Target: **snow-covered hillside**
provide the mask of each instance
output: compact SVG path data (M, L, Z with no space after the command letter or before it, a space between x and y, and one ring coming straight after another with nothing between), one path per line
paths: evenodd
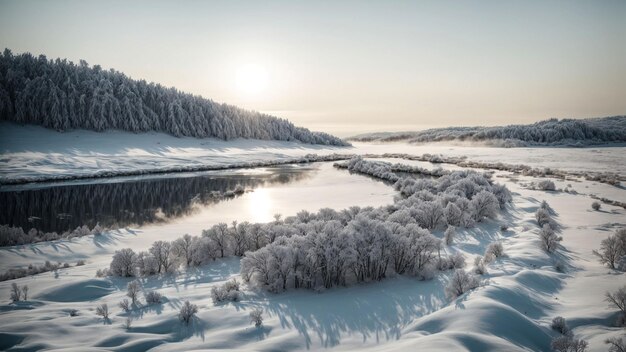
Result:
M203 266L167 275L140 278L142 290L156 290L164 295L163 304L151 305L141 304L126 314L116 305L125 297L128 278L95 278L95 272L111 263L111 252L133 243L136 250L146 249L153 240L182 236L177 226L130 228L95 236L0 249L4 269L8 258L18 258L21 263L39 263L47 259L56 260L61 256L70 261L86 258L85 265L0 283L0 296L5 300L1 307L0 331L3 349L70 349L79 346L92 350L183 350L206 349L283 350L355 350L398 351L418 349L439 351L464 350L550 351L550 341L559 334L550 327L553 317L564 316L575 338L589 341L588 351L606 351L605 338L625 336L623 328L613 327L618 312L604 301L605 292L614 291L625 284L625 274L605 267L590 252L617 229L626 226L626 209L603 204L599 212L592 210L590 195L610 186L615 196L623 198L624 189L584 180L554 180L557 189L567 188L567 182L578 192L546 191L532 189L527 185L540 179L497 170L492 177L513 191L513 203L494 220L486 220L471 228L458 227L454 243L444 250L449 253L461 253L469 264L494 241L502 242L505 255L488 264L479 287L450 301L443 292L453 272L440 272L433 280L421 281L407 275L347 287L336 287L319 292L298 290L274 294L243 284L240 301L214 304L210 290L233 278L240 280L240 261L234 257L219 259ZM549 254L542 249L535 215L543 200L547 201L563 238L556 253ZM178 312L187 299L198 306L197 316L189 326L179 323ZM29 300L8 304L10 284L29 285ZM250 324L249 312L262 308L264 320L261 328ZM106 302L112 313L106 321L95 314L95 307ZM199 235L201 228L190 225L180 227L192 235ZM432 234L443 239L443 228L438 228ZM293 209L284 216L294 215L301 209ZM69 316L72 309L77 309L77 316ZM132 317L131 327L126 326L128 317Z

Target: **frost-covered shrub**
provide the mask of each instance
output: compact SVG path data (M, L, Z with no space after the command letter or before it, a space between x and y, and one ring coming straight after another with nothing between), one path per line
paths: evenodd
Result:
M570 330L564 318L560 316L554 317L551 323L551 328L556 331L563 335L568 335L570 334Z
M445 288L445 292L447 297L454 299L459 296L472 289L478 287L479 283L479 279L475 276L466 272L461 269L457 269L452 276Z
M545 224L549 224L550 220L551 220L551 216L549 211L543 208L539 208L535 213L535 217L539 226L539 227L543 227Z
M566 336L562 335L555 338L551 341L551 347L554 351L559 352L585 352L588 346L588 342L584 340L580 340L572 337L573 336Z
M214 303L217 303L227 301L238 301L240 296L239 283L234 279L224 283L222 286L212 287L211 292L211 296Z
M154 275L158 273L158 264L156 259L153 255L145 251L141 251L137 256L137 260L136 260L138 271L141 276L147 276Z
M263 310L259 308L258 308L251 311L250 314L251 323L255 324L256 327L260 327L262 324L263 320L262 313L263 315Z
M460 269L466 267L465 257L460 253L456 253L447 257L442 257L438 262L438 269L443 270Z
M553 181L549 180L541 180L536 184L536 188L540 190L549 191L555 191L556 189L556 187Z
M556 235L554 230L546 223L540 231L540 235L541 245L542 249L549 253L553 253L558 247L559 242L562 240L562 237Z
M108 305L105 303L102 304L96 307L96 315L100 316L104 319L106 320L109 319L109 312Z
M448 246L452 245L454 241L454 239L456 235L455 227L453 226L448 226L448 227L444 233L444 243Z
M119 307L125 312L129 312L130 310L130 303L128 299L125 298L119 302Z
M122 325L123 328L127 330L131 328L133 319L132 318L131 316L128 316Z
M591 208L596 211L600 210L601 206L601 204L599 202L596 201L592 202L591 207Z
M11 301L16 302L20 301L22 294L21 288L15 283L12 283L11 286L10 297Z
M479 222L486 217L490 218L494 218L500 208L499 203L497 199L494 194L488 191L484 190L473 196L471 201L471 205L473 210L472 215L475 221Z
M127 293L126 295L131 299L132 303L132 304L136 304L137 300L137 297L140 290L140 286L138 281L137 280L133 280L127 284Z
M463 214L461 210L455 203L451 202L446 205L446 206L444 210L444 213L446 221L449 225L454 226L461 226L462 224Z
M81 266L85 265L85 261L83 260L78 260L76 264L76 266Z
M605 239L601 241L601 246L599 250L593 250L592 253L598 257L600 262L613 269L618 269L620 265L618 265L624 256L626 256L626 228L622 228L617 230L615 234L609 236Z
M22 286L22 290L23 300L26 301L28 300L28 295L29 287L27 285L23 285L25 286Z
M161 304L162 302L162 296L159 292L152 290L145 293L145 298L146 302L148 305L157 304Z
M126 248L116 251L115 251L109 270L110 274L114 276L128 277L135 276L136 253L130 248Z
M108 268L103 268L105 269L97 269L95 276L99 278L110 276L110 272Z
M621 326L626 326L626 285L613 292L607 292L604 299L608 302L610 307L620 309L620 314L616 325Z
M185 301L181 308L179 312L179 320L185 324L186 325L188 325L198 311L198 307L194 304L192 304L188 301Z
M68 313L70 317L73 317L78 316L78 310L76 309L70 309Z
M566 270L565 264L561 261L556 259L553 266L556 271L560 273L564 273Z
M499 241L495 241L497 242L493 242L488 245L485 251L485 257L487 257L491 255L496 258L498 258L504 256L504 251L502 243Z
M626 352L626 341L622 338L617 337L613 337L605 340L605 344L609 345L609 347L608 352Z
M486 264L483 257L481 256L476 256L474 262L474 266L473 270L475 274L482 275L486 274L487 272Z

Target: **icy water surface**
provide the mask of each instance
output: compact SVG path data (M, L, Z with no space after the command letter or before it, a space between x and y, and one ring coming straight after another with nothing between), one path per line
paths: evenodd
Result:
M354 205L375 206L392 202L393 190L382 183L363 176L351 175L346 171L333 168L331 163L316 163L308 165L287 165L276 167L145 177L96 180L84 182L70 182L42 185L32 185L5 187L0 192L0 224L21 227L26 231L32 228L46 232L64 232L86 224L91 228L98 223L105 228L120 228L130 226L162 225L176 221L209 223L238 220L269 222L275 214L292 215L303 209L314 211L324 207L339 209ZM241 185L246 191L242 194L228 193L234 190Z

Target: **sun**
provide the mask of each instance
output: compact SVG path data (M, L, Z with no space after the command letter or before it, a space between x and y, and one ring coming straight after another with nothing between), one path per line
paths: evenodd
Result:
M241 92L247 95L257 96L267 90L269 83L269 75L267 70L263 67L257 64L247 64L242 66L237 70L236 81L237 89Z

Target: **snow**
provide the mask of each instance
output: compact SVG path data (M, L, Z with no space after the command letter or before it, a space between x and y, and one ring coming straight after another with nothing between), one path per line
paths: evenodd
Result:
M352 350L397 351L421 349L432 351L468 350L549 351L550 340L557 334L549 328L552 318L563 315L575 336L589 341L589 351L606 351L605 338L624 336L624 329L611 326L617 314L604 302L604 293L625 285L626 276L602 266L590 253L615 229L626 226L626 209L603 203L601 211L591 211L591 193L625 201L624 189L595 182L553 180L559 190L569 183L580 193L533 191L527 185L540 179L496 171L493 177L513 191L513 204L498 218L471 229L458 228L451 251L465 254L468 264L494 240L502 241L506 255L489 265L480 287L449 303L442 291L451 272L443 272L430 281L419 281L408 276L343 288L334 288L318 293L301 289L274 295L242 284L243 296L240 301L215 305L209 296L211 288L239 275L239 259L230 257L176 275L141 279L144 290L156 289L167 298L162 305L143 307L130 312L135 318L129 330L122 327L127 315L116 304L124 297L127 278L95 278L95 270L107 266L114 250L129 246L141 250L157 239L174 239L185 233L195 234L212 223L234 219L255 221L255 204L272 201L288 214L328 206L339 209L351 205L363 205L372 192L380 195L372 204L391 204L392 189L379 181L360 182L358 188L334 195L343 201L324 205L323 201L351 181L368 178L336 169L332 177L313 180L302 189L297 185L271 187L259 200L257 190L201 213L160 226L121 229L103 235L0 249L0 269L48 260L74 261L86 258L86 265L0 283L0 349L155 350L241 349L246 350ZM178 163L223 163L278 159L312 153L387 153L467 155L469 160L494 161L575 170L626 172L625 148L592 148L588 149L550 148L495 149L478 147L410 146L403 144L377 145L355 144L354 148L328 148L242 140L231 143L185 139L174 139L158 134L161 145L150 144L150 138L131 134L136 143L130 149L114 138L92 136L87 132L65 133L59 136L33 128L30 140L7 133L3 126L1 135L3 155L0 163L3 177L15 177L26 172L30 175L54 175L69 172L94 172L93 161L104 155L102 167L129 168L140 158L144 167L161 167ZM562 246L557 255L548 255L539 248L539 230L533 215L543 199L555 210L555 219L561 224ZM199 306L197 317L188 328L180 324L176 314L186 299ZM11 305L8 300L10 284L29 285L30 301ZM263 327L257 328L250 324L249 313L254 308L263 308ZM95 315L95 305L106 302L112 312L109 323ZM561 274L552 267L556 258L564 262L567 270ZM37 136L51 142L47 148L37 147ZM64 138L68 137L82 140L70 148ZM78 317L69 317L70 308L79 310ZM500 231L500 224L507 224L508 231ZM308 206L309 195L317 198ZM87 165L87 170L76 170L81 165ZM442 238L443 229L434 233ZM410 163L393 158L392 162ZM417 164L424 167L440 165Z

